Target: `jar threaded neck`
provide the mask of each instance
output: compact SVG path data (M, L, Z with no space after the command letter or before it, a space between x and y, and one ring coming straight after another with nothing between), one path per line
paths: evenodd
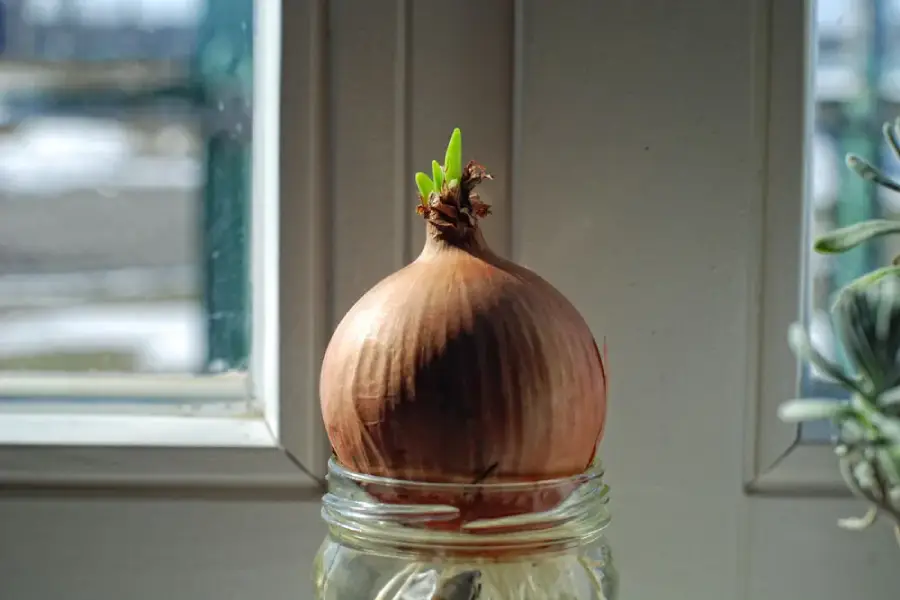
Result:
M542 481L459 484L404 481L356 473L343 468L333 457L329 463L328 490L323 499L322 515L333 536L364 551L421 555L438 554L442 556L492 557L564 550L589 544L601 537L610 520L608 508L609 488L603 481L603 469L598 459L584 472L573 477Z

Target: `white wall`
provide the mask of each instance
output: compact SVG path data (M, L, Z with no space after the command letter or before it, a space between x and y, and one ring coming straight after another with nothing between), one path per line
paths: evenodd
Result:
M399 266L421 241L421 226L411 216L412 168L426 168L455 124L463 128L466 151L490 167L499 179L484 194L496 206L487 234L496 247L551 279L582 311L599 337L606 335L611 351L612 393L608 434L603 446L613 493L613 541L623 582L622 599L895 600L900 586L900 555L886 527L862 535L838 532L835 519L860 508L850 500L745 497L742 490L744 414L752 319L757 300L749 282L761 249L757 228L763 200L759 102L765 102L764 73L768 33L765 7L760 0L528 0L414 0L406 45L396 2L333 0L331 7L331 115L334 131L329 160L337 175L330 198L290 197L289 202L321 201L329 207L335 246L331 259L334 318L382 275ZM126 498L17 493L0 501L0 597L4 600L205 600L310 598L309 567L324 530L314 501L251 498L247 499ZM296 0L286 12L288 61L305 76L309 61L308 1ZM303 100L286 81L286 109L307 115ZM286 185L307 176L300 161Z

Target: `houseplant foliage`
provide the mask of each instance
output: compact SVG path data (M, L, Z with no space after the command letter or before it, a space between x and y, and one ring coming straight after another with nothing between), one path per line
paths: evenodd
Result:
M896 538L900 544L900 353L900 255L891 264L864 275L840 289L830 310L835 330L848 360L846 369L828 360L812 346L806 330L796 322L789 330L789 343L797 357L814 365L850 392L849 399L842 401L812 398L791 400L781 405L779 415L783 421L796 423L829 418L836 426L835 448L842 476L850 490L870 506L864 517L840 519L840 527L859 530L869 527L881 516L892 520ZM877 219L862 222L830 232L814 240L814 250L824 254L842 253L874 239L900 232L900 222ZM860 157L849 154L846 161L849 168L865 179L900 193L900 185ZM896 155L900 159L900 118L893 124L885 124L883 134Z

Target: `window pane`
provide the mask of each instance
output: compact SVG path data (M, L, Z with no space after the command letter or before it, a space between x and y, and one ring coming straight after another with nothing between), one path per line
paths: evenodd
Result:
M0 370L91 372L198 373L246 368L249 349L249 230L252 57L252 0L5 0L0 61Z
M900 174L900 163L884 142L881 132L882 124L900 115L900 0L818 0L815 13L816 56L812 99L814 106L810 162L810 195L807 201L807 213L812 237L869 218L900 219L900 195L866 182L845 167L844 158L849 152L865 157L889 174ZM846 361L841 349L836 343L828 310L836 290L866 272L889 263L900 251L897 239L889 237L838 256L823 256L811 252L807 254L809 279L806 283L806 318L815 344L828 357L840 363ZM846 398L846 393L816 369L805 367L801 391L804 396ZM826 422L803 427L803 438L825 442L833 432Z

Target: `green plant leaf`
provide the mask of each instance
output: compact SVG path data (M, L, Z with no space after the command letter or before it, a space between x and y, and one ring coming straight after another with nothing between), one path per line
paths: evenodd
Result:
M841 421L839 430L840 436L840 440L842 444L857 444L861 443L865 440L868 433L868 423L864 421L862 417L854 413ZM846 446L839 446L835 449L840 457L846 450Z
M892 387L900 385L900 363L896 362L900 350L900 277L889 274L898 267L890 267L886 271L840 290L832 309L835 332L852 366L866 382L866 388L873 397Z
M446 180L451 181L455 179L460 179L462 174L462 159L461 136L461 132L459 128L455 128L451 135L446 152L444 166L444 175Z
M896 157L900 160L900 140L898 140L897 132L900 127L900 118L897 118L893 124L889 123L885 123L882 130L883 136L890 146Z
M892 190L900 192L900 184L883 173L864 159L854 154L848 154L845 160L848 167L865 179Z
M859 384L848 376L841 368L824 357L813 347L805 330L801 324L795 323L790 326L788 334L789 345L798 357L809 362L820 369L847 389L862 394Z
M886 477L886 478L894 488L900 480L900 469L898 469L898 463L894 455L897 449L895 445L888 449L876 452L875 457L875 463L877 467Z
M890 265L892 266L883 267L861 276L847 284L839 290L832 305L832 311L842 301L847 294L855 292L861 291L865 288L877 283L886 277L891 276L895 276L900 277L900 265Z
M879 436L890 441L891 446L900 445L900 420L893 417L887 416L875 407L869 407L864 415Z
M877 521L878 513L878 509L872 505L862 517L847 517L839 519L837 523L839 528L852 531L862 531L872 526Z
M423 202L427 201L432 191L434 191L434 183L424 172L420 172L416 174L415 179L419 192Z
M865 242L878 237L895 233L900 233L900 222L881 219L874 219L865 221L832 231L817 238L814 244L815 251L826 254L833 254L845 252Z
M444 176L443 171L439 163L435 159L432 162L432 167L434 187L435 191L440 193L442 189L444 181Z
M832 419L844 408L840 402L833 399L822 398L792 399L781 404L778 408L778 417L783 421L789 423L800 423L806 421L826 419Z
M879 409L890 415L898 408L900 408L900 386L898 386L882 392L875 401Z

